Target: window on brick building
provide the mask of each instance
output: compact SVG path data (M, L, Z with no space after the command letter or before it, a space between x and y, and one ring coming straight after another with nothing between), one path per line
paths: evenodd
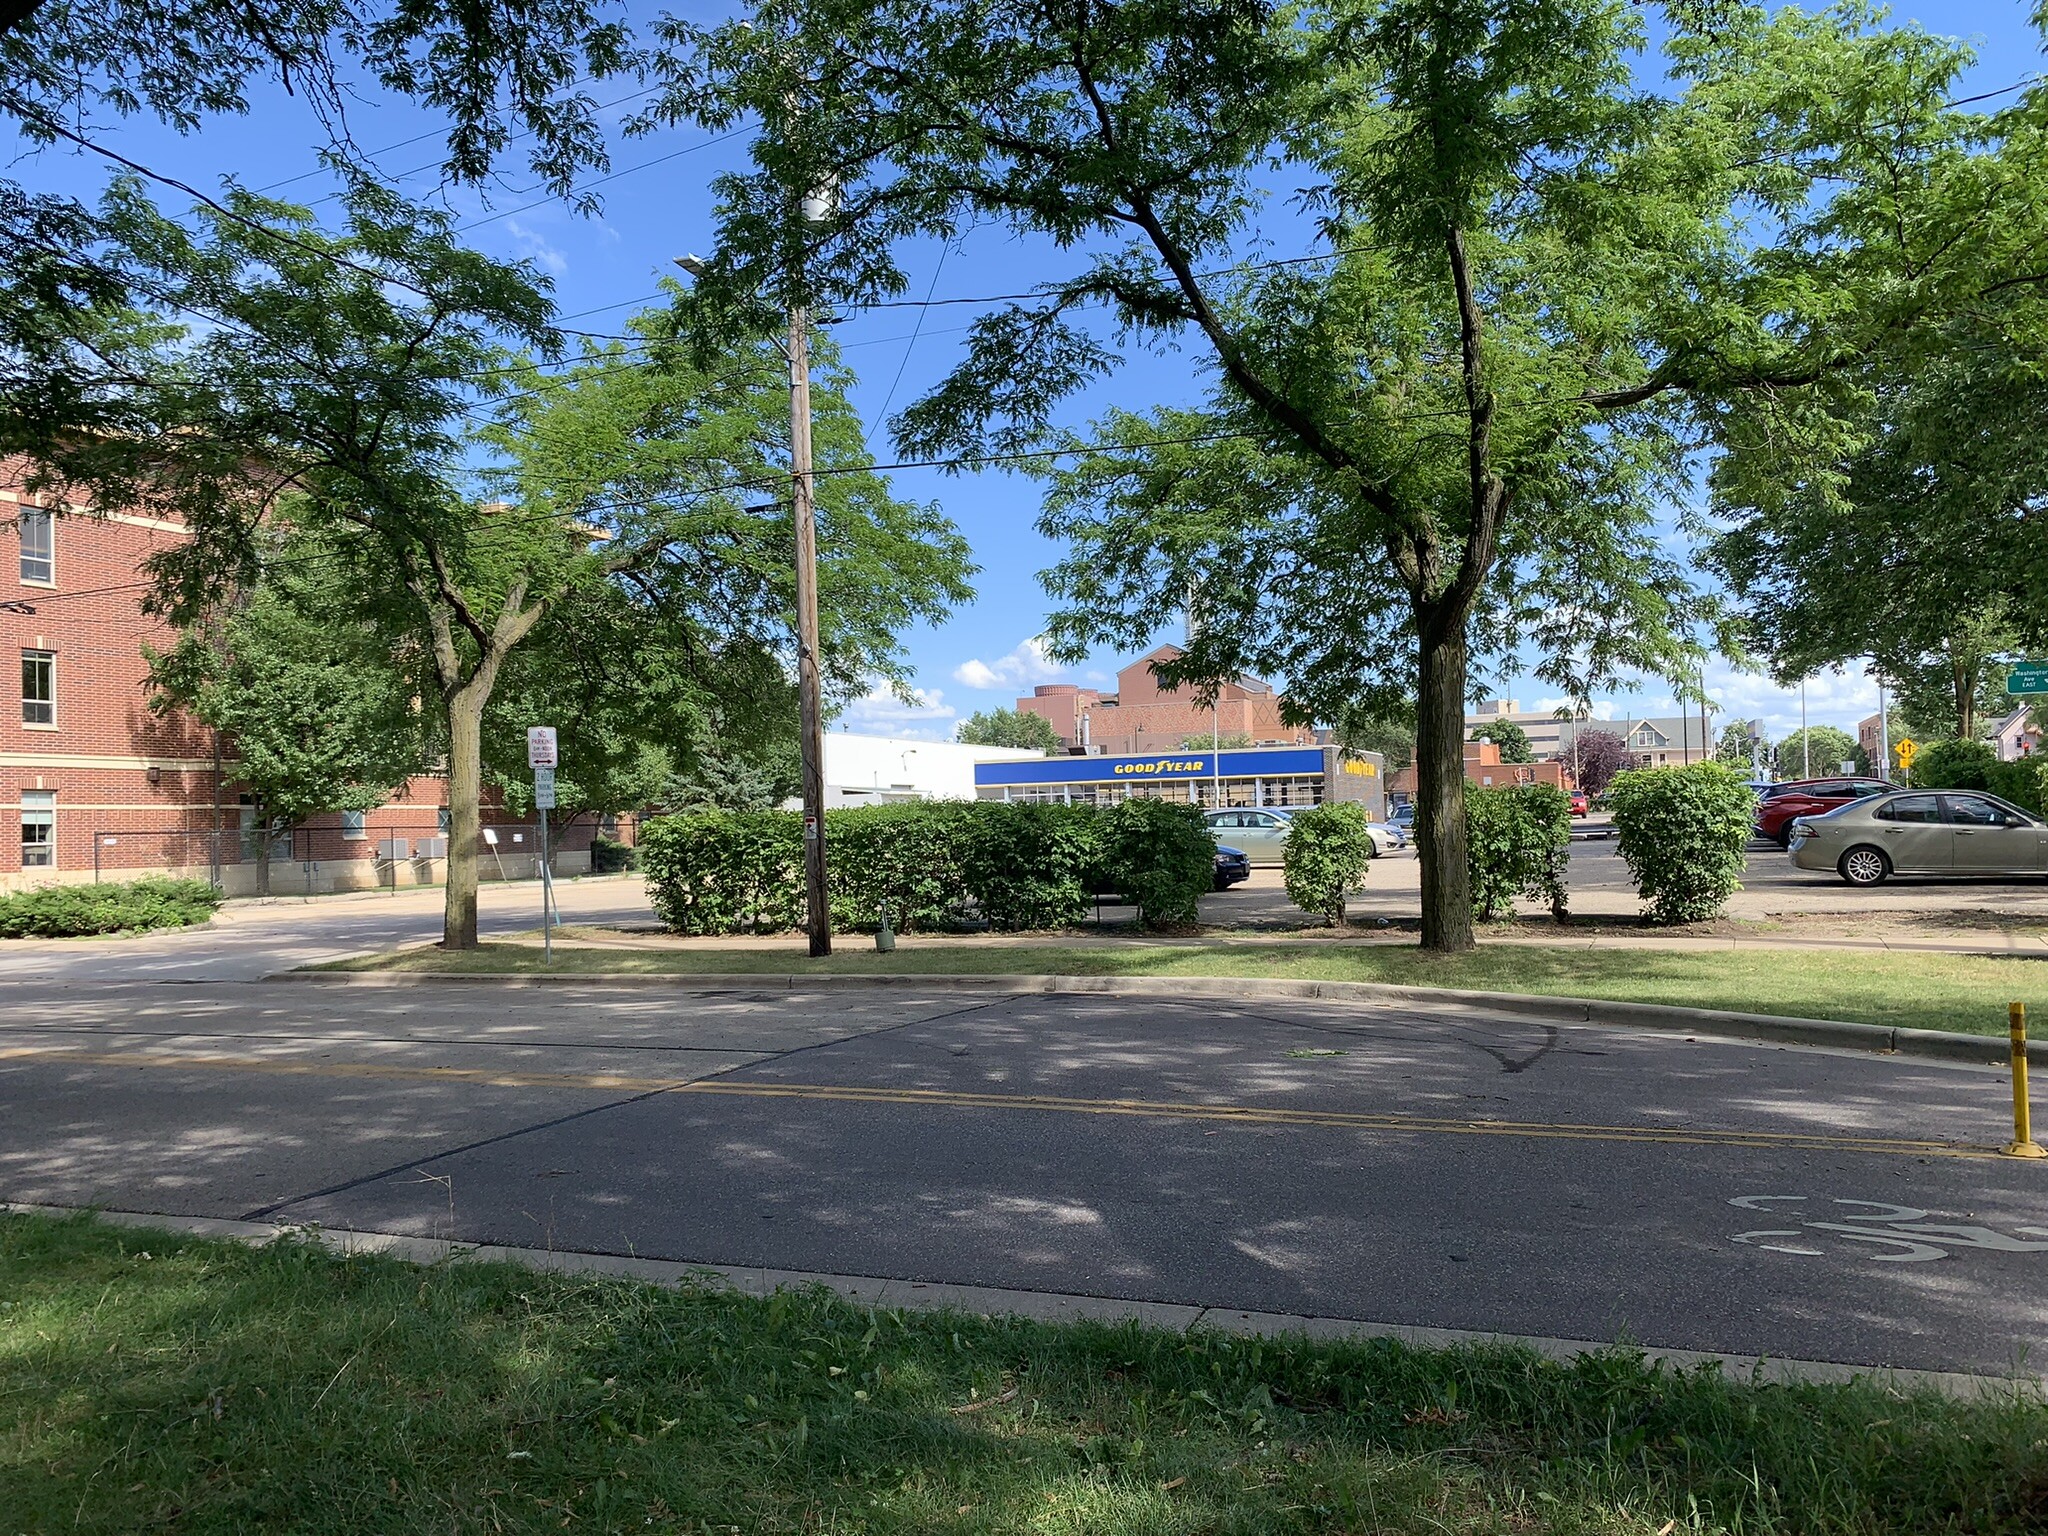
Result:
M50 585L54 581L54 516L48 511L23 507L18 509L18 524L20 543L20 581Z
M361 840L367 838L366 821L366 811L341 811L340 816L341 829L343 837L348 840Z
M23 868L49 868L55 866L55 791L23 791L21 797L21 863Z
M54 652L24 649L22 653L22 719L25 724L54 725Z

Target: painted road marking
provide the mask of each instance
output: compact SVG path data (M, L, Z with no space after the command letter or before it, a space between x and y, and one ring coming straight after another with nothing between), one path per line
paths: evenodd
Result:
M1830 1205L1854 1208L1837 1221L1809 1220L1796 1229L1761 1229L1732 1235L1732 1242L1804 1257L1824 1257L1827 1250L1810 1245L1830 1235L1856 1243L1897 1250L1861 1255L1878 1262L1928 1262L1953 1256L1950 1250L1957 1248L2016 1253L2048 1253L2048 1227L2020 1226L2013 1229L2018 1237L1979 1225L1930 1221L1928 1210L1885 1202L1835 1198ZM1807 1195L1754 1195L1733 1198L1728 1203L1744 1210L1766 1210L1807 1202Z
M102 1052L19 1047L0 1050L0 1062L15 1060L107 1067L221 1071L264 1074L647 1093L651 1092L954 1109L1028 1111L1125 1117L1194 1119L1239 1124L1349 1130L1387 1134L1437 1134L1795 1150L1969 1159L2001 1157L1998 1147L1951 1142L1791 1133L1428 1117L1408 1114L1320 1111L1182 1101L1098 1099L842 1085L650 1077L613 1074L523 1072L489 1068L412 1067L370 1062L305 1061L270 1057ZM1758 1196L1754 1200L1805 1198Z

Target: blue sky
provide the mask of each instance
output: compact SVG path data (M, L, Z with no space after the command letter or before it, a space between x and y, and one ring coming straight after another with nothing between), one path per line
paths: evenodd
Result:
M583 218L547 197L510 161L490 194L450 190L444 199L469 225L468 238L491 255L528 258L552 277L566 323L608 331L654 294L678 255L713 244L710 179L743 161L746 142L680 129L615 143L611 175L590 187L604 201L600 215ZM855 704L840 721L853 729L942 739L969 712L1006 704L1037 681L1107 681L1121 658L1103 655L1074 670L1049 666L1033 641L1045 620L1046 600L1035 576L1061 553L1034 530L1039 495L1035 482L996 472L897 474L899 493L939 502L970 539L981 568L978 598L938 627L920 627L906 637L920 707L912 708L879 693ZM162 173L211 189L230 175L248 187L311 201L333 189L316 160L322 137L300 104L279 92L264 92L248 117L214 119L186 138L141 119L97 128L99 140ZM957 358L970 309L887 310L851 317L835 331L859 382L853 392L879 459L895 457L882 422L938 379ZM2019 0L1924 1L1895 7L1894 17L1973 42L1979 57L1965 84L1989 91L2016 82L2041 68L2039 41ZM1044 250L985 230L947 251L932 242L905 252L912 298L1004 293L1044 278ZM405 103L371 99L350 115L353 135L386 174L419 196L438 195L436 141L403 143L435 128L435 119ZM1187 358L1134 353L1115 377L1072 407L1077 424L1110 400L1134 408L1192 402L1200 387ZM1798 695L1715 663L1708 684L1724 714L1763 717L1777 737L1799 724ZM106 163L77 150L48 150L16 157L10 173L33 187L92 195L106 180ZM1822 676L1807 686L1810 720L1847 726L1876 708L1875 684L1860 676ZM1666 687L1655 684L1598 701L1597 712L1657 714L1673 707ZM1510 679L1500 691L1531 708L1553 706L1540 684ZM1276 204L1272 255L1298 236ZM630 81L592 88L600 102L631 93ZM611 109L616 122L640 104L630 99Z

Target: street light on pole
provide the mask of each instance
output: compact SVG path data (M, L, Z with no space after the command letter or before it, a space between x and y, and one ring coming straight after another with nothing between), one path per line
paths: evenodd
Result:
M813 495L812 438L807 306L794 302L789 306L786 355L790 366L791 472L795 549L802 813L806 879L808 952L814 959L830 955L832 946L823 829L824 800L816 531ZM802 200L802 216L808 221L824 216L826 196L815 192ZM709 267L706 260L692 253L676 259L677 266L700 278Z

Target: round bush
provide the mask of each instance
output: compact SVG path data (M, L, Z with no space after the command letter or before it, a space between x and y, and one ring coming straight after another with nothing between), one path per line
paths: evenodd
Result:
M1945 739L1926 744L1917 752L1911 771L1912 787L1924 789L1988 790L1990 773L1999 766L1996 751L1989 743L1977 740Z
M1197 922L1199 899L1213 886L1216 844L1199 807L1142 797L1126 800L1100 813L1104 883L1138 907L1140 921L1149 926Z
M1554 917L1566 916L1570 821L1568 796L1554 785L1532 784L1520 786L1467 788L1468 860L1474 915L1485 921L1511 914L1516 895L1548 900Z
M1304 910L1321 914L1334 925L1343 924L1346 894L1363 882L1373 850L1365 808L1350 802L1334 802L1295 812L1283 852L1283 880L1289 899Z
M1737 769L1713 762L1687 766L1634 770L1617 775L1610 792L1619 848L1654 923L1702 922L1717 915L1738 886L1755 814L1755 796Z

